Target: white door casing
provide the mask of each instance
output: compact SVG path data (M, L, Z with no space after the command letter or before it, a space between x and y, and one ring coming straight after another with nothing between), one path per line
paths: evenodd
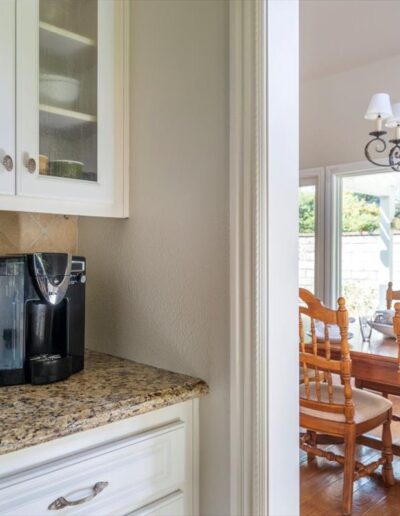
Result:
M231 515L295 515L299 513L298 422L298 186L299 177L298 164L298 1L238 0L230 3L230 154L231 296Z

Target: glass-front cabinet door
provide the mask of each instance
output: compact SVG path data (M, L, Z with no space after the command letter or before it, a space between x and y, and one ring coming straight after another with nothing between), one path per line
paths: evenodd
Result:
M118 99L123 78L120 65L124 55L120 32L123 27L123 0L17 0L16 8L17 30L17 195L45 199L58 203L66 202L83 206L78 212L92 214L98 204L99 215L119 209L122 194L120 190L121 180L115 177L121 170L121 152L115 135L119 132L116 121L120 124L123 116Z
M74 179L81 181L97 181L97 122L98 46L97 29L98 7L97 0L39 0L39 160L38 169L39 175Z
M1 23L0 40L0 153L0 194L15 196L15 86L15 0L0 0L0 19Z

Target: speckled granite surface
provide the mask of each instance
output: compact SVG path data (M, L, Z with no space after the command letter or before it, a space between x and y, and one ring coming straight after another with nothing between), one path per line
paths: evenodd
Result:
M85 358L85 370L72 376L67 380L43 386L21 385L0 388L0 455L61 437L147 412L206 394L208 390L207 384L200 379L160 369L104 354L87 350Z

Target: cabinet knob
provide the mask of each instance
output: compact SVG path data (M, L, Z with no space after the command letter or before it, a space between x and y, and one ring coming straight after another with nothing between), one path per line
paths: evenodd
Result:
M28 158L26 162L26 167L29 173L34 173L36 169L36 160L33 158Z
M12 157L9 155L5 155L2 161L3 167L4 165L5 170L9 172L12 171L14 166Z

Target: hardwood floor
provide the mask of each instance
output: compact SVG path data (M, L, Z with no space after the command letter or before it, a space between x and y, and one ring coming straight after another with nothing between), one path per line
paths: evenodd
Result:
M332 516L341 514L341 503L343 479L343 467L320 458L316 458L308 463L306 454L301 451L300 456L301 490L301 516ZM396 484L393 488L385 488L380 473L380 468L370 477L364 477L354 483L353 508L353 516L367 515L372 516L400 516L400 457L395 457L393 464ZM380 452L358 445L358 459L365 463L375 460ZM400 443L400 422L392 422L393 441ZM400 415L400 398L393 397L394 413ZM333 452L343 454L342 445L329 447Z

